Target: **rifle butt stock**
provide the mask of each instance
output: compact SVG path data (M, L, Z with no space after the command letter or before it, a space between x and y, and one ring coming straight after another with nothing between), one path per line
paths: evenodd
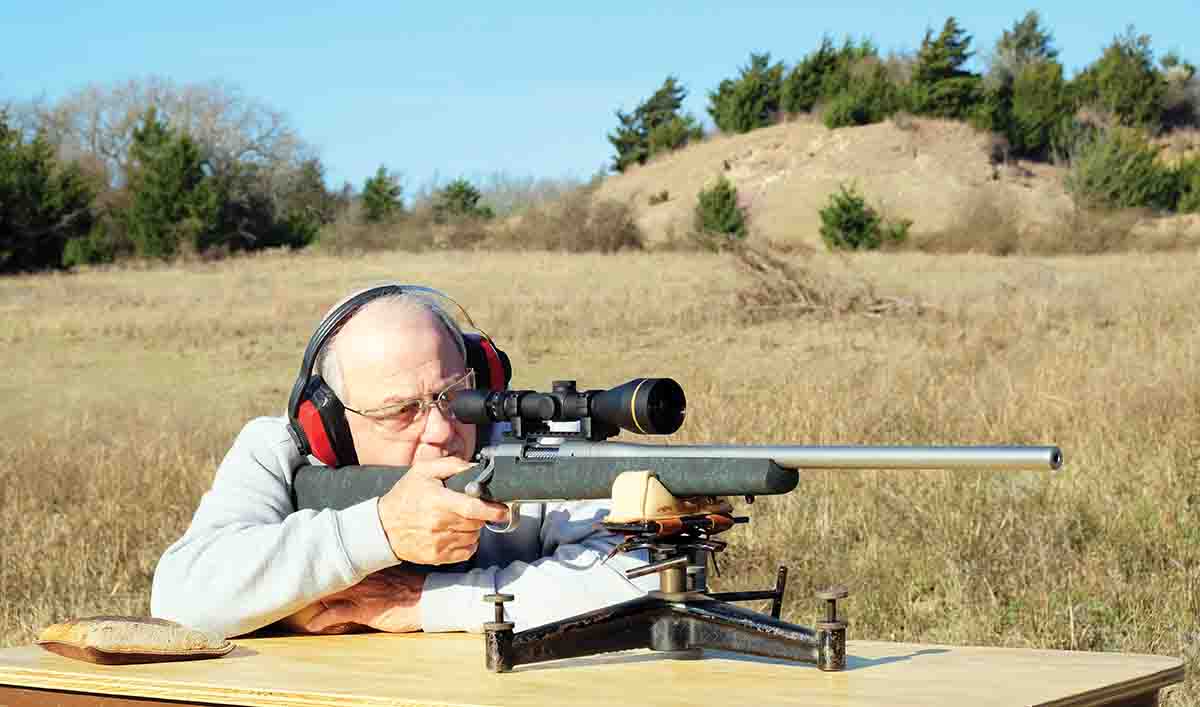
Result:
M674 496L707 496L772 495L787 493L795 489L799 480L799 471L780 467L769 459L623 458L579 458L540 462L500 457L496 461L492 479L483 498L496 502L589 500L610 498L613 481L624 471L651 470ZM348 466L344 467L304 466L295 471L293 490L297 509L343 509L362 501L385 494L408 471L407 467L385 466ZM445 480L445 487L462 493L468 483L477 479L482 468L478 465Z

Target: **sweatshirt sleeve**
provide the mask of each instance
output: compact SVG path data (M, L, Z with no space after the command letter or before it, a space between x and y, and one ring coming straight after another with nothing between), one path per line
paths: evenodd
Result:
M494 606L484 602L484 596L496 592L513 594L514 600L504 605L506 617L519 631L638 597L659 586L657 574L629 581L624 575L625 570L644 564L641 553L618 554L605 561L608 554L622 540L619 536L594 526L608 513L608 501L546 504L540 536L542 558L532 562L518 562L457 573L430 573L426 578L420 603L422 628L426 632L464 631L479 632L484 622L494 621Z
M211 489L205 493L186 533L163 553L153 577L151 615L230 637L253 631L288 615L326 595L356 584L369 574L397 563L379 520L375 498L341 510L295 510L290 486L294 470L305 462L289 437L284 418L257 418L246 425L217 470Z

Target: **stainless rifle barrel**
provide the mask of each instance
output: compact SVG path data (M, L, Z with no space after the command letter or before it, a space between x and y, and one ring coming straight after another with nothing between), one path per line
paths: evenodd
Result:
M1062 451L1056 446L754 446L728 445L662 445L615 442L596 443L565 441L557 449L558 455L595 458L618 457L770 459L781 467L792 469L967 469L990 470L1057 470L1062 464Z

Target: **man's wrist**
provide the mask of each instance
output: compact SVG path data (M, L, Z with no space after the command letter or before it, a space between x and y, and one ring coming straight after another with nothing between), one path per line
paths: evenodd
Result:
M372 498L337 512L338 528L342 547L355 579L396 564L398 560L389 542L379 515L378 506L378 498Z
M391 552L393 557L397 562L402 561L396 553L391 541L391 537L387 534L387 529L386 525L383 521L382 513L383 513L381 506L383 501L383 497L376 497L375 502L376 519L379 525L379 529L383 534L384 539L387 543L389 551Z

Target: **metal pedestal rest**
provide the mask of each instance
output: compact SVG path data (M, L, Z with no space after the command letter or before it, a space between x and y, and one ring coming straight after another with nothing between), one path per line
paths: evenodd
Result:
M788 570L780 566L774 591L707 593L706 571L709 552L723 550L724 544L704 538L699 546L676 542L666 546L644 542L639 547L650 549L654 562L626 573L630 578L660 572L660 589L645 596L515 633L513 623L504 621L503 605L514 598L508 594L489 594L484 600L495 604L495 620L484 625L487 669L493 672L508 672L518 665L642 648L672 653L676 658L699 658L705 648L811 663L826 672L845 669L846 622L837 613L837 601L849 595L845 587L833 587L816 595L825 602L825 617L813 629L779 620ZM773 601L771 616L733 605L728 602L769 599Z

